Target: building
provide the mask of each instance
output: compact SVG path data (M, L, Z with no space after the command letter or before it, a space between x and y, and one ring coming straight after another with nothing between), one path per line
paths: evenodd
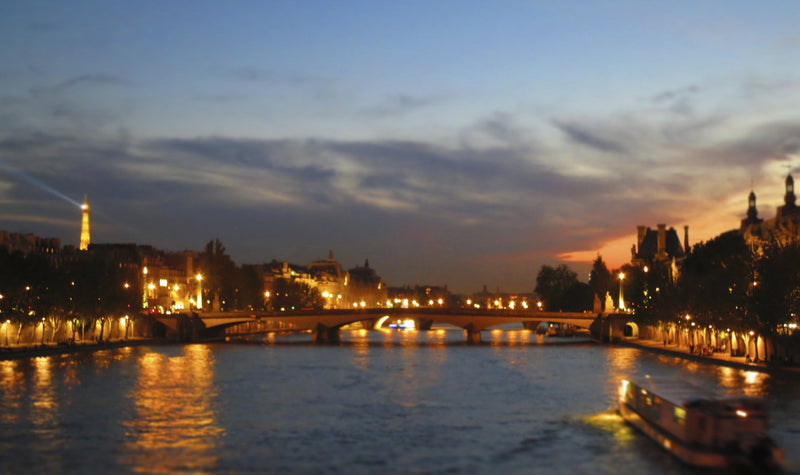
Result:
M333 251L330 249L328 258L325 260L319 260L311 262L307 268L308 278L311 280L310 285L317 288L320 294L324 299L326 309L344 308L349 306L348 291L347 285L349 284L350 278L349 274L342 270L342 266L334 257Z
M216 303L209 300L210 295L205 295L203 291L203 276L196 273L196 266L200 253L193 251L171 252L161 251L149 246L138 246L137 250L140 258L140 270L142 286L142 308L154 313L181 313L194 309L210 310L212 305Z
M741 222L739 231L750 245L757 246L766 241L774 241L784 243L800 240L800 209L797 205L793 178L790 173L785 180L784 204L776 208L775 218L765 219L759 218L756 203L756 193L751 190L748 199L748 207L745 218Z
M489 309L520 309L524 310L537 308L541 310L540 306L536 304L541 303L534 293L511 293L501 292L499 288L494 292L489 291L488 287L484 285L482 291L474 293L463 302L467 307Z
M387 299L392 307L405 308L430 307L441 307L449 305L450 301L450 294L446 286L420 285L406 286L400 287L391 287L387 289Z
M275 260L261 266L256 266L256 273L262 276L266 297L276 279L283 279L306 284L310 287L317 289L324 300L324 309L342 309L358 307L376 307L385 305L388 297L387 291L382 279L369 265L368 260L363 267L356 267L345 272L341 265L334 257L333 251L329 251L328 259L316 260L305 266Z
M641 225L637 227L637 244L633 245L631 251L631 264L638 266L652 265L658 263L671 263L680 264L690 251L688 239L688 226L684 226L684 240L683 245L674 227L667 229L665 224L658 224L655 230Z
M669 277L674 281L678 278L681 266L686 257L690 252L688 226L684 226L684 238L683 245L674 227L667 229L665 224L658 224L655 230L645 226L637 226L637 244L632 245L631 254L631 264L642 268L651 267L660 264L665 265L669 271ZM623 307L622 299L620 295L620 307Z
M347 271L348 279L346 283L346 295L350 305L362 307L366 306L372 308L386 305L388 298L388 292L381 277L379 277L374 269L370 268L368 259L362 267L357 266Z
M43 238L30 233L25 234L15 233L0 230L0 246L6 247L9 252L20 252L24 254L56 254L61 252L62 248L60 239L54 238Z

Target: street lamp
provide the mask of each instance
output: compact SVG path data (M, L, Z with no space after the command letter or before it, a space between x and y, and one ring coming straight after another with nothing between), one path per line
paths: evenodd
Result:
M143 277L142 298L142 308L147 309L149 306L148 294L147 283L147 277L149 272L147 266L144 266L142 270Z
M647 303L648 303L650 299L648 285L648 278L647 278L649 270L648 266L645 265L643 268L644 274L644 288L643 292L644 300L645 307L647 307Z
M618 275L620 283L619 292L619 310L624 310L625 308L623 292L623 281L625 277L624 273L620 272Z
M202 274L198 273L196 276L197 284L197 293L196 306L198 310L202 309L203 305L202 300L203 300L202 291L202 282L203 278Z

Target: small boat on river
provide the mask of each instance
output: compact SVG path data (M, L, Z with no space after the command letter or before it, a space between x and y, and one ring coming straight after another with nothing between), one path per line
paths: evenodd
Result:
M648 378L638 383L622 379L619 390L619 410L625 421L646 435L687 464L700 467L721 468L741 465L770 467L779 465L783 459L783 454L768 435L768 417L763 399L743 396L720 397L682 380Z

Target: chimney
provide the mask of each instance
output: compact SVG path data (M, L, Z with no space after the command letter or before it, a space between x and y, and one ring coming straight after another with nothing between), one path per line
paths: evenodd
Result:
M658 224L657 227L658 231L657 238L657 256L661 256L666 257L666 224Z
M645 226L639 225L641 226L637 226L637 238L638 236L637 250L640 250L647 233L646 228Z
M688 255L690 253L689 236L689 226L685 224L684 229L684 245L685 253Z

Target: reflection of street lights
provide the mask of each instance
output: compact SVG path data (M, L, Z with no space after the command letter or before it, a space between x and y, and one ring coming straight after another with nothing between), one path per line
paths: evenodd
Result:
M623 292L623 281L625 277L624 273L620 272L618 276L619 278L620 283L619 292L619 310L624 310L625 308Z

